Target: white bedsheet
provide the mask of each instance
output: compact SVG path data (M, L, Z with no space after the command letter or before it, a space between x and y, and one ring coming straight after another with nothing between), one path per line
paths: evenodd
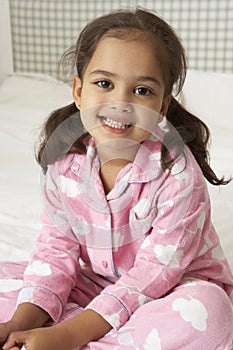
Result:
M0 87L0 181L0 260L15 260L17 261L28 260L34 245L35 239L40 229L41 196L40 193L40 167L36 162L34 156L34 149L36 138L39 133L39 129L44 120L52 110L72 101L70 87L60 83L48 77L31 75L26 76L14 75L6 78Z
M0 214L0 260L20 261L28 259L35 243L35 239L40 229L41 196L40 191L40 169L34 159L34 144L40 125L51 111L72 101L71 88L48 77L35 75L14 75L6 78L0 86ZM213 221L222 242L224 250L233 269L233 182L226 187L218 188L209 185L213 210ZM230 125L212 125L213 136L212 155L212 163L218 174L233 174L233 140L232 136L233 130L233 119ZM190 79L184 94L186 102L189 106L189 101L186 95L193 92L189 90L191 84Z

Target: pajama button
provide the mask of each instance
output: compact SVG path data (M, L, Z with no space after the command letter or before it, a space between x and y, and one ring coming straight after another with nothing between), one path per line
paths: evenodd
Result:
M108 266L108 262L104 260L102 262L102 266L105 268L109 267Z

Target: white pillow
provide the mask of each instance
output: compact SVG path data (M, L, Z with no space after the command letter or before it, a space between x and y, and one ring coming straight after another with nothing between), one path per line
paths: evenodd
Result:
M197 70L188 70L181 98L181 102L192 112L200 117L207 122L207 124L219 127L225 126L227 128L233 129L232 107L233 85L233 74L216 73L199 71Z
M204 72L195 70L189 70L187 76L181 96L180 101L190 112L198 116L206 123L209 128L211 133L210 156L211 165L213 169L220 178L222 175L229 176L233 176L233 126L232 107L233 85L233 74L225 74ZM212 204L212 219L221 241L226 255L233 269L233 181L229 185L217 187L208 184L209 191Z

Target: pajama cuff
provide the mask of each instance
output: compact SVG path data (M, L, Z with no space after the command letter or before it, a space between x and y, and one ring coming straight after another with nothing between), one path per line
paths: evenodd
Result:
M19 293L17 302L17 306L23 303L28 302L38 306L48 313L53 320L54 322L58 322L61 316L62 312L62 305L58 297L49 290L39 287L24 287Z
M87 305L85 309L91 309L99 314L116 330L123 326L125 322L129 319L130 315L129 311L127 309L121 301L113 295L107 294L102 293L96 297Z

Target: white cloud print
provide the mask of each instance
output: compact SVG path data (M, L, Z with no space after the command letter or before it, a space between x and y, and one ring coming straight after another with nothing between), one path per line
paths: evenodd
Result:
M118 336L117 340L118 338L118 342L120 345L127 346L133 346L134 344L134 342L132 336L130 332L119 332Z
M79 235L86 236L91 233L91 227L87 222L80 218L77 222L72 225L72 230L73 228L74 233Z
M159 244L154 246L154 251L158 260L165 265L168 266L174 267L179 266L181 260L183 255L183 251L179 250L177 250L176 246L172 245L168 245L164 246L164 245Z
M207 321L208 313L205 307L200 301L190 297L190 299L189 300L182 298L178 298L173 302L172 306L173 310L178 311L184 321L189 322L191 323L193 328L200 331L205 331L207 328Z
M0 279L0 291L5 293L8 292L14 291L19 289L22 288L23 284L23 282L22 280L6 279Z
M150 207L151 203L148 199L144 198L143 198L133 207L134 211L140 219L144 217L147 214Z
M74 180L66 177L62 175L61 174L58 178L58 183L60 184L60 188L63 193L68 197L70 198L74 198L79 194L85 192L86 188L87 187L83 184L81 184Z
M52 274L52 273L51 269L50 264L41 262L42 261L34 261L33 263L26 268L25 273L27 275L45 276L48 276Z
M161 343L157 329L152 329L152 330L148 335L146 339L146 343L145 343L143 348L146 350L162 350Z

